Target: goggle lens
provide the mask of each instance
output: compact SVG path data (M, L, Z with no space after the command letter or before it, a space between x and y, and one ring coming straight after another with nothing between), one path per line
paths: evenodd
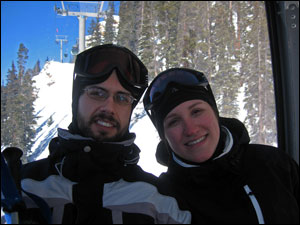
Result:
M205 76L201 73L196 71L194 72L190 72L190 70L182 69L173 69L166 71L161 74L158 75L156 81L155 79L149 88L150 89L149 96L149 103L152 103L158 99L163 95L166 90L167 86L171 83L175 83L180 85L191 86L202 86L206 87L208 84L208 82Z

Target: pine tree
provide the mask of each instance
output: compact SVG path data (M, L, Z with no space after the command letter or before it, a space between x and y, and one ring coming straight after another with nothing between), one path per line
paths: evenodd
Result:
M28 99L27 98L26 92L26 88L28 84L27 82L27 78L25 74L25 70L28 57L28 50L24 45L22 42L19 46L19 49L17 54L18 58L17 62L19 71L18 72L18 86L19 90L18 95L17 95L15 100L17 103L14 107L16 110L16 119L17 125L14 129L18 129L19 134L18 135L19 144L18 147L20 147L23 151L24 155L23 156L24 160L26 160L27 153L31 149L27 149L28 145L26 137L27 133L26 130L26 126L30 124L31 121L27 121L26 119L26 115L28 111L26 107Z
M213 39L214 45L212 49L212 53L215 59L216 63L216 74L212 81L219 88L215 89L215 94L216 98L219 103L219 108L220 114L226 117L237 117L239 111L237 103L237 98L240 85L237 72L235 68L237 62L235 58L234 44L235 36L235 32L234 28L232 14L233 16L232 9L230 2L225 2L221 1L215 3L213 9L215 16L212 32L213 32Z
M177 30L179 18L180 2L176 1L167 1L160 4L158 9L160 12L159 20L161 20L159 23L161 24L159 28L161 43L161 48L163 60L165 60L166 68L170 68L178 66L178 52L176 48L177 46L177 36L178 28Z
M155 72L155 53L154 45L155 45L153 33L153 26L152 28L153 20L152 10L153 6L153 2L145 1L143 1L141 7L142 13L142 17L141 32L139 42L139 50L138 55L139 57L146 66L148 69L149 74L153 76Z
M33 69L33 76L34 76L39 74L41 70L40 66L40 62L38 59Z
M18 98L20 90L19 79L18 81L17 71L15 67L14 62L12 62L11 69L8 70L7 79L7 84L4 90L4 98L2 104L5 108L3 110L3 115L1 112L1 127L4 132L1 132L1 145L8 146L18 146L22 147L20 138L21 134L21 129L19 129L19 120L21 111L20 106L19 98Z
M8 115L7 106L8 102L7 97L8 99L8 93L7 86L5 86L2 82L1 87L1 145L6 146L9 144L9 136L7 132L7 128L8 122L7 124Z
M33 76L33 70L29 69L28 69L25 74L23 84L21 88L22 90L22 95L24 96L22 104L23 108L23 116L22 120L23 124L22 130L23 128L23 136L22 141L24 144L26 152L26 156L28 156L31 152L31 148L33 144L33 140L35 136L35 130L34 125L36 125L36 118L34 112L34 106L33 104L36 99L36 94L35 96L36 91L34 87L34 82L32 78Z
M3 91L3 99L1 96L1 107L3 107L1 117L1 127L4 132L1 132L1 145L8 146L15 146L21 148L24 153L22 161L26 162L26 158L30 153L33 138L35 134L33 126L36 124L33 103L36 98L32 77L33 77L33 70L30 69L25 72L28 49L21 43L17 54L18 56L18 67L19 71L17 71L13 61L11 68L8 72L7 79L7 84Z
M204 26L206 21L202 18L205 13L203 2L193 1L195 2L181 2L179 16L177 36L177 49L178 53L179 65L177 66L181 66L189 68L198 69L204 72L205 67L202 66L204 61L201 57L201 53L205 50L200 48L204 47L199 44L204 42L200 40L204 38L202 36L206 31L206 27ZM204 44L206 49L206 43ZM208 55L205 53L206 57Z
M195 46L191 46L195 43L193 43L193 38L194 34L195 34L189 19L193 9L192 6L194 5L193 2L181 2L179 14L179 19L177 31L177 50L179 61L179 65L177 66L182 66L188 68L194 68L191 64L191 59L192 59L194 55L193 51L195 50Z
M141 20L142 22L141 15L141 8L142 2L140 1L121 1L120 3L119 16L119 24L117 38L117 44L121 45L128 48L129 49L138 56L138 50L139 40L141 29Z
M18 66L18 78L20 82L20 86L21 85L23 81L23 77L25 74L25 66L27 62L28 56L28 50L24 45L22 42L19 46L19 49L17 54L18 56L17 64Z
M188 57L191 67L201 71L206 75L210 82L217 72L215 67L216 63L212 53L213 45L213 39L212 24L214 24L213 20L212 11L212 3L210 2L197 1L190 5L188 12L192 9L194 14L191 18L187 12L188 17L187 17L190 21L191 27L195 32L196 37L191 40L192 47L195 46L195 49L190 52L186 57ZM213 90L215 84L211 83Z
M130 49L137 55L138 55L138 51L139 39L141 33L141 29L142 13L141 14L142 8L142 2L140 1L132 1L131 6L129 7L133 8L131 10L132 12L130 16L131 20L131 23L129 29L131 29L127 32L129 32L129 49Z
M96 18L96 20L92 19L91 24L90 22L90 27L88 29L88 33L90 36L90 37L87 42L88 42L88 47L93 47L99 45L103 43L101 31L100 26L100 21L99 14Z
M113 1L109 1L109 9L107 13L107 17L105 26L104 39L104 43L114 43L115 39L115 30L114 26L115 22L114 17L114 3Z
M129 10L129 3L131 2L125 1L120 1L119 12L119 23L117 37L117 44L122 46L129 47L129 40L127 31L129 31L128 27L130 23Z
M254 143L260 143L271 144L276 143L276 133L275 110L274 95L273 82L271 68L271 61L268 38L266 18L264 4L260 2L243 2L241 5L241 16L246 18L245 19L242 24L244 32L241 33L241 48L242 54L241 58L242 66L242 73L245 78L245 87L246 91L245 102L245 108L247 112L245 123L249 130L251 138Z

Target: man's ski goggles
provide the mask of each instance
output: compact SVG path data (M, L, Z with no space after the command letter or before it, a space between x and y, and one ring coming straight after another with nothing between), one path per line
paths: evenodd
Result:
M117 68L121 75L127 82L129 84L136 88L143 88L147 87L148 83L148 72L145 66L138 58L138 57L129 50L127 48L111 44L107 44L105 45L97 46L87 50L77 55L75 64L74 73L74 81L77 77L81 77L91 79L98 79L106 76L111 73L114 68Z
M209 84L204 74L200 72L191 69L183 68L172 68L161 73L157 75L155 79L152 82L144 96L144 105L146 110L150 110L154 105L160 103L163 97L168 90L174 85L177 87L183 86L182 87L187 89L193 89L203 87L207 90L207 87Z

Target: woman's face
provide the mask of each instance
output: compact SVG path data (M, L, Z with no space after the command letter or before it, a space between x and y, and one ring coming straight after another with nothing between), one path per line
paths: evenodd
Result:
M220 130L218 120L213 110L209 104L204 101L196 99L198 100L190 100L182 103L169 112L164 120L164 134L172 150L179 156L189 161L198 163L206 161L213 155L218 143L220 135Z

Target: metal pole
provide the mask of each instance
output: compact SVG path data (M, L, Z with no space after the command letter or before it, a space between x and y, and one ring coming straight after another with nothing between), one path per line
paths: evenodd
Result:
M65 35L56 35L56 42L59 43L60 41L60 60L62 64L63 62L63 42L67 42L68 40L67 41L67 36Z
M62 40L60 40L60 45L61 43L60 50L60 54L61 64L63 62L62 53Z
M78 16L79 22L79 53L85 50L85 23L86 17L84 16Z

